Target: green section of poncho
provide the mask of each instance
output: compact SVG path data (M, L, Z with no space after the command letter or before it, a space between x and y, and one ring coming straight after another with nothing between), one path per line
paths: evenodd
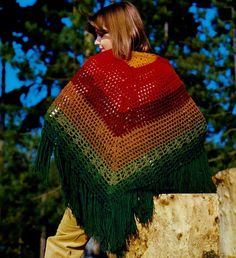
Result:
M58 121L48 120L45 126L49 143L58 139L57 143L54 147L55 151L55 157L59 170L62 181L62 185L66 203L69 203L78 221L86 230L89 235L95 237L101 244L103 250L117 251L117 245L121 250L124 245L124 240L127 236L136 232L135 215L141 222L146 223L152 217L153 205L152 198L154 194L171 191L174 192L192 192L199 191L199 185L201 182L203 191L208 188L208 169L204 166L207 162L206 155L199 146L203 138L195 139L195 144L191 146L187 145L183 146L179 149L174 149L175 153L167 153L151 165L142 161L143 166L140 170L136 170L135 176L131 176L126 180L111 186L105 181L97 167L100 159L90 146L85 155L82 147L78 152L78 142L84 142L79 146L89 146L85 139L77 132L76 137L72 137L70 141L66 138L67 133L60 123L61 120L64 120L62 124L66 124L72 126L66 118L62 116ZM184 162L177 167L171 165L175 164L181 155ZM122 169L124 174L125 169L135 168L135 161ZM43 147L42 155L50 158L50 153L46 153ZM157 147L150 155L156 155L160 152ZM37 170L47 171L47 167L42 167ZM43 143L51 147L47 150L52 152L51 144ZM104 165L104 169L109 173L109 169ZM95 156L95 159L90 160L91 155ZM141 182L139 174L142 178ZM186 181L187 178L191 180Z
M138 68L130 67L125 61L114 58L111 51L106 51L89 59L81 69L61 92L47 112L36 162L36 169L42 176L47 177L51 156L53 151L61 179L66 204L69 204L78 222L85 230L88 235L93 237L100 242L102 250L118 253L124 250L127 238L136 232L135 218L144 224L151 219L153 210L153 196L160 193L175 192L207 192L211 190L211 183L207 160L203 145L206 131L206 123L202 114L185 89L183 83L168 62L163 58L145 53L137 53L136 60L140 64Z

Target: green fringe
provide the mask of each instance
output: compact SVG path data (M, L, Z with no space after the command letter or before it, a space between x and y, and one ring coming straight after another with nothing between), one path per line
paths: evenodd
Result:
M84 171L79 171L78 163L75 159L69 158L69 154L65 150L56 145L55 152L55 159L60 174L62 186L66 202L71 208L78 222L85 230L88 235L94 237L100 244L102 251L108 251L118 254L120 257L126 249L127 241L130 235L137 234L135 219L136 218L142 223L147 223L152 219L153 209L153 196L162 193L188 193L211 192L213 184L210 177L206 154L203 149L199 154L192 162L188 162L181 164L173 169L166 164L165 171L165 176L160 176L155 185L144 187L140 189L137 182L133 182L134 186L133 190L122 192L114 191L114 186L110 187L111 191L108 190L106 199L100 198L97 191L97 187L92 189L89 183L85 182L83 175ZM152 173L152 178L154 173L160 174L156 171L158 167L154 165L152 168L145 168L151 170L146 174ZM186 161L191 159L186 156ZM185 155L191 156L191 152ZM144 174L144 170L139 172ZM177 164L175 162L170 164ZM84 170L88 169L87 166ZM91 178L91 181L95 180Z
M73 161L69 162L63 157L63 149L60 153L57 148L55 152L55 158L61 175L64 194L79 224L84 227L88 235L92 236L100 243L102 251L109 251L121 255L126 248L126 242L130 235L137 234L135 217L142 223L147 223L152 219L153 209L153 196L156 194L170 192L174 193L178 192L203 192L210 191L211 185L207 163L206 154L203 152L193 161L184 165L174 172L167 174L165 179L161 178L156 185L155 191L148 191L141 189L123 194L120 194L118 199L111 194L106 200L99 199L96 193L96 188L92 191L87 186L76 170L75 163L73 166Z
M58 139L57 145L53 144L55 132L48 127L48 138L43 133L36 160L35 170L43 176L47 178L50 164L50 158L54 148L54 154L61 180L62 187L66 204L70 206L78 222L85 230L88 235L93 237L100 243L102 251L110 251L121 256L126 249L127 241L130 235L137 234L135 219L143 223L147 223L152 219L153 209L153 196L161 193L212 192L213 186L208 167L206 154L202 148L186 147L175 151L171 157L167 152L168 159L162 158L169 162L161 162L159 160L135 173L135 177L130 178L116 186L108 186L101 177L93 164L89 163L89 157L87 157L79 150L77 145L65 142L63 129L56 132ZM183 163L178 163L179 156L184 157ZM151 185L145 185L146 181ZM198 142L196 146L201 146ZM172 164L177 164L174 168Z
M51 157L53 152L54 146L50 139L42 132L42 134L35 161L34 168L34 172L38 174L41 177L47 182L49 173Z
M212 180L210 170L208 163L206 152L203 150L199 155L189 163L183 165L178 168L178 167L174 170L171 171L171 173L167 173L167 177L161 177L157 186L154 192L165 193L211 193L216 191L215 186Z
M76 172L75 164L73 164L73 160L70 162L65 162L63 150L59 150L59 148L55 148L55 160L57 164L61 179L62 187L66 202L72 210L77 220L79 225L83 227L88 235L93 237L100 243L101 251L109 251L121 257L126 249L128 237L137 233L137 231L135 219L136 218L143 223L147 223L152 218L153 210L153 193L140 190L133 192L128 192L119 196L119 199L114 200L112 194L105 200L99 199L96 193L96 188L94 192L89 189L84 181ZM71 173L67 174L69 170Z
M135 193L128 193L122 196L119 201L114 201L110 203L110 209L105 209L102 202L98 200L95 195L90 193L86 187L87 186L80 184L80 198L82 206L87 204L87 208L83 210L83 217L84 227L90 236L93 236L100 244L102 251L109 251L121 255L126 249L126 241L129 237L131 235L137 234L137 230L135 220L135 212L145 216L142 218L138 218L144 222L148 222L148 219L151 219L153 211L153 199L152 201L153 193L145 196L145 192L141 198L143 202L141 206L146 207L149 212L148 216L142 208L142 212L138 206L136 205L140 203L139 196ZM81 215L77 209L73 209L75 216L78 217L78 223Z

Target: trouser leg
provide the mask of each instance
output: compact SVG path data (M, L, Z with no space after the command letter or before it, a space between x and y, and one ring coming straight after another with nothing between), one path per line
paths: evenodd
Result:
M86 245L89 239L89 238L85 233L83 229L78 225L74 216L73 215L71 209L67 208L57 230L56 235L51 237L48 237L46 247L45 254L45 258L77 258L81 257L84 251Z

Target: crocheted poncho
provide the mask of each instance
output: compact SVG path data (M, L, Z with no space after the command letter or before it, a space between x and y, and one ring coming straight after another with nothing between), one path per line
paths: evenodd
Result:
M70 81L51 105L46 115L36 162L36 170L46 177L49 170L50 157L53 151L55 159L61 179L63 192L66 201L70 206L79 224L84 228L88 235L93 237L100 242L102 250L108 250L116 253L123 249L127 241L129 235L136 233L135 218L144 224L151 219L153 210L153 196L160 193L175 192L208 192L211 184L207 161L203 146L206 130L206 125L204 117L187 92L182 82L167 60L154 54L148 53L134 52L130 61L121 60L114 57L112 51L108 50L90 58Z

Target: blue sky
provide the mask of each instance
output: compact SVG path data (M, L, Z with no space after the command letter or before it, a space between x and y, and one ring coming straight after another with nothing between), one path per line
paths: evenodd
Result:
M6 92L8 92L14 89L20 88L25 82L24 83L17 78L17 70L12 67L9 63L7 63L6 68ZM21 7L25 7L30 6L36 3L37 0L16 0L16 1ZM30 96L26 98L27 99L22 98L22 103L23 101L26 106L30 106L35 104L36 99L30 97ZM17 58L19 58L23 55L21 50L20 47L15 44L15 49L17 49ZM35 90L31 88L31 91L29 95L31 95L35 96ZM53 93L53 95L57 95L58 91L55 86ZM70 22L67 18L62 19L64 20L65 24L69 24ZM107 5L111 2L109 0L105 0L105 5ZM43 90L42 89L41 95L42 93L41 97L43 98L45 94ZM37 69L43 69L45 68L39 66L38 64ZM36 56L34 52L32 56ZM32 60L32 58L29 59ZM38 83L40 83L39 80ZM27 83L30 84L30 82ZM0 76L1 78L1 73ZM38 91L37 94L38 96Z
M16 0L17 4L18 2L21 7L25 7L35 4L37 0Z
M12 90L13 89L20 88L23 84L23 82L18 79L17 76L17 70L13 68L12 67L8 62L6 65L6 92L8 92ZM16 0L16 2L22 7L26 7L35 4L37 0ZM19 53L18 53L19 55L21 54ZM1 77L1 73L0 75Z

